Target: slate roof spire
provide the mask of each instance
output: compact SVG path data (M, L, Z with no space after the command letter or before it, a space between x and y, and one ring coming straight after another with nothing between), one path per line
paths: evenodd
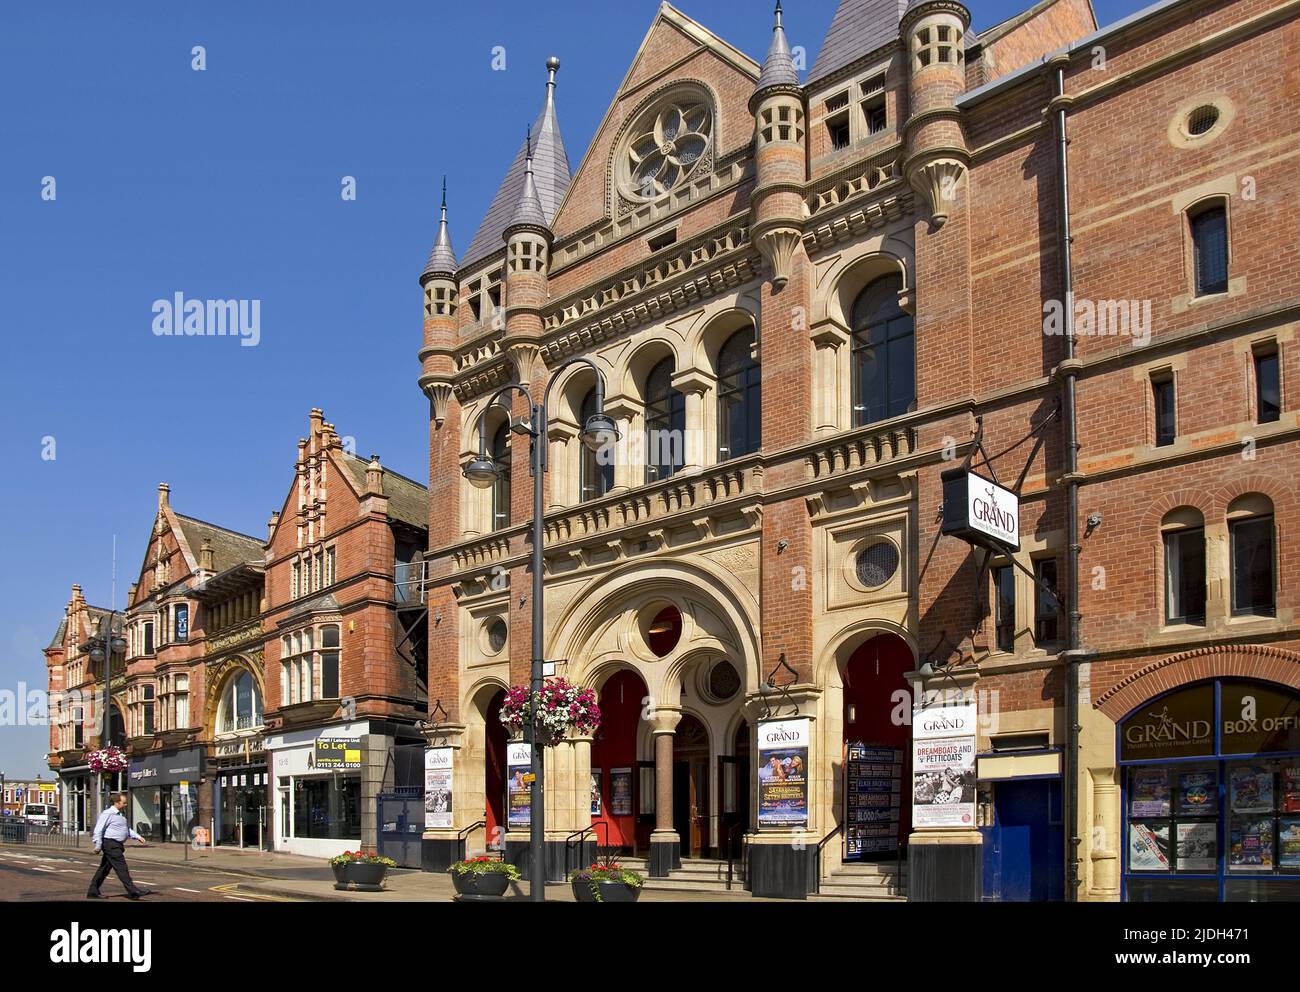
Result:
M571 177L568 159L561 136L556 111L556 74L560 66L559 58L550 57L546 64L548 75L544 104L531 129L534 179L537 195L548 226L553 222L560 203L568 189ZM494 198L488 211L461 263L461 271L502 249L504 231L511 221L520 202L525 184L527 145L520 147Z
M533 167L531 126L527 132L524 185L519 201L509 222L502 234L503 240L508 240L511 232L520 227L539 229L549 232L549 224L540 199Z
M446 180L444 175L442 189L441 216L437 236L421 276L421 280L434 276L443 276L454 279L457 268L456 258L450 237L447 219Z
M772 41L762 67L761 75L756 86L756 92L778 86L799 86L800 82L798 73L782 23L782 7L779 0L774 11L775 20Z

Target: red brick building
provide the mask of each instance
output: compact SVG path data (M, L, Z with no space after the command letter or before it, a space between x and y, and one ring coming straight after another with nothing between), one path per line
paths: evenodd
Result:
M423 388L430 398L430 707L453 768L453 822L425 831L431 868L460 853L460 834L524 861L528 805L507 789L512 753L498 716L505 688L527 681L531 632L527 402L513 382L548 400L544 655L559 674L600 691L603 728L547 749L547 842L552 876L598 841L646 858L651 875L698 878L741 868L756 894L979 899L1293 898L1300 859L1300 739L1288 729L1297 701L1295 490L1296 228L1286 204L1296 191L1294 104L1300 77L1275 58L1300 43L1296 6L1279 0L1179 0L1098 29L1087 0L1049 0L977 33L968 7L950 0L844 0L806 75L793 5L761 64L663 3L576 170L560 137L553 60L543 106L466 254L456 259L445 217L424 274ZM1016 540L986 551L942 530L945 472L956 468L1016 490ZM580 441L597 376L575 357L594 361L623 440L605 459L588 454ZM478 490L461 473L480 456L498 465L498 483ZM912 710L940 690L950 711Z

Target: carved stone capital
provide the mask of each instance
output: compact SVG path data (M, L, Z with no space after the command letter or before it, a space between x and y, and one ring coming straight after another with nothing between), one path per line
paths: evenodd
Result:
M531 341L515 341L507 345L507 351L516 370L519 382L526 386L531 384L536 367L541 355L541 349L538 343Z
M436 427L440 429L445 422L449 403L453 394L453 386L449 380L438 380L421 378L420 385L422 390L430 400L432 410L432 414Z

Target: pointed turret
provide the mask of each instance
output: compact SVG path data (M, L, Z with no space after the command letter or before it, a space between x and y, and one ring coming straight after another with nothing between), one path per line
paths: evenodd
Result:
M550 227L538 193L533 166L531 128L526 139L526 152L524 185L520 197L510 221L503 233L503 239L508 242L517 230L526 228L550 235Z
M560 66L559 58L551 57L546 63L548 78L543 107L531 127L531 144L535 192L547 225L552 223L571 180L569 164L561 135L556 110L556 75ZM525 183L529 146L521 145L460 265L460 270L464 272L500 250L505 229L510 225L519 206Z
M419 385L431 402L431 418L439 429L445 421L452 394L452 378L454 371L454 350L457 334L458 287L456 279L457 265L450 237L447 216L446 181L444 176L438 233L420 281L424 291L424 329L423 346L419 353L422 369Z
M778 0L775 10L775 21L772 40L750 105L768 90L778 87L800 87L799 76L782 22L782 6Z
M806 180L805 134L806 112L803 93L782 22L782 9L779 0L775 9L772 42L749 106L755 117L756 140L755 151L756 186L752 199L755 220L752 231L755 242L769 263L773 288L779 290L788 282L793 254L799 242L803 214L802 185Z

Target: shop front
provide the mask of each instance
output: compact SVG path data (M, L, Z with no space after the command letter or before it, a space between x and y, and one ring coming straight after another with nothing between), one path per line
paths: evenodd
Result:
M199 787L204 768L205 752L203 748L188 748L169 753L147 755L131 758L127 771L132 827L144 838L151 841L188 843L195 828L199 826Z
M97 816L99 784L103 776L93 772L86 766L60 769L59 780L62 790L61 818L65 831L78 833L92 830Z
M273 801L274 850L327 858L362 846L375 847L374 801L383 772L389 738L372 735L368 722L355 722L325 727L303 729L267 738L266 748L271 757L275 785ZM369 817L362 816L366 806L372 811Z
M1123 834L1122 897L1128 901L1300 901L1300 694L1280 684L1236 678L1221 678L1185 686L1146 701L1117 724Z

